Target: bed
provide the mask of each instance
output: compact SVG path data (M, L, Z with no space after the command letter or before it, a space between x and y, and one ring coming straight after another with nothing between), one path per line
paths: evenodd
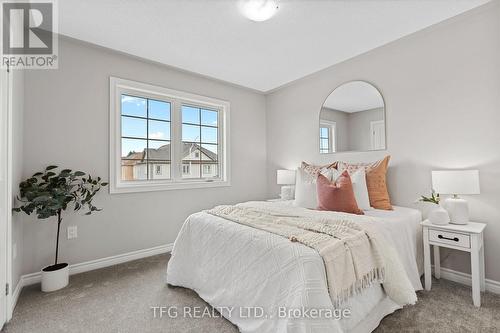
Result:
M329 309L333 308L328 292L323 261L317 252L311 248L271 233L232 222L226 219L203 212L192 215L186 220L175 242L167 270L167 284L191 289L220 312L227 319L237 326L241 332L307 332L371 332L378 326L382 318L402 307L386 295L381 285L377 283L350 298L338 308L333 317L310 318L303 309ZM422 289L420 278L422 268L421 215L418 210L395 206L393 211L369 210L364 214L379 218L376 228L396 250L406 273L415 291ZM295 207L288 201L259 202L258 205L294 212L306 209ZM348 309L348 316L341 316L343 309ZM256 205L254 201L242 205ZM314 214L309 209L307 214Z

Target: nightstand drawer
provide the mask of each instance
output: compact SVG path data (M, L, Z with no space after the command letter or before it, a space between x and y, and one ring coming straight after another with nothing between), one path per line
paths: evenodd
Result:
M432 228L429 232L429 240L433 242L441 243L466 248L470 248L470 236L465 234L456 233L437 230L432 230Z

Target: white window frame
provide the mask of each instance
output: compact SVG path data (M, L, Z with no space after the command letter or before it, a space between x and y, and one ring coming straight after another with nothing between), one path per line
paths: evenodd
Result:
M335 121L321 120L320 123L320 132L319 137L321 137L321 128L328 128L329 133L329 149L328 153L333 153L337 152L337 136L336 123ZM320 147L321 149L321 143L319 143ZM325 154L327 153L323 153L321 154Z
M109 156L110 174L110 193L124 193L202 188L230 186L230 151L229 128L230 103L226 101L139 82L114 77L110 77L110 107L109 111L110 123L110 152ZM171 136L170 140L171 148L171 179L160 179L127 181L121 179L121 98L122 94L167 101L171 103ZM189 104L218 110L218 145L219 179L182 179L182 172L182 133L181 104Z

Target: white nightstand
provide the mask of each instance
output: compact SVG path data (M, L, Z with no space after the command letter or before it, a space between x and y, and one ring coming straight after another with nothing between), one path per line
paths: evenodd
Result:
M424 258L425 289L430 291L432 282L431 273L431 269L430 246L433 245L434 249L434 260L435 278L440 279L440 264L439 247L444 247L462 251L469 252L471 256L472 288L472 294L473 302L476 307L480 307L480 291L485 291L485 280L483 231L487 224L471 222L465 225L456 225L454 224L440 225L431 224L427 219L420 224L423 226Z

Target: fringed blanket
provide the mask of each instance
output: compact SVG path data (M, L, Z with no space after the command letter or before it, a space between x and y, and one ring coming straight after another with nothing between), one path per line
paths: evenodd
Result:
M384 259L374 235L360 227L350 215L343 214L337 218L317 218L284 214L267 210L263 208L238 206L218 206L205 212L240 224L270 232L287 238L294 242L299 242L316 250L324 261L330 297L334 305L338 305L350 297L369 287L375 282L384 282L385 274Z

